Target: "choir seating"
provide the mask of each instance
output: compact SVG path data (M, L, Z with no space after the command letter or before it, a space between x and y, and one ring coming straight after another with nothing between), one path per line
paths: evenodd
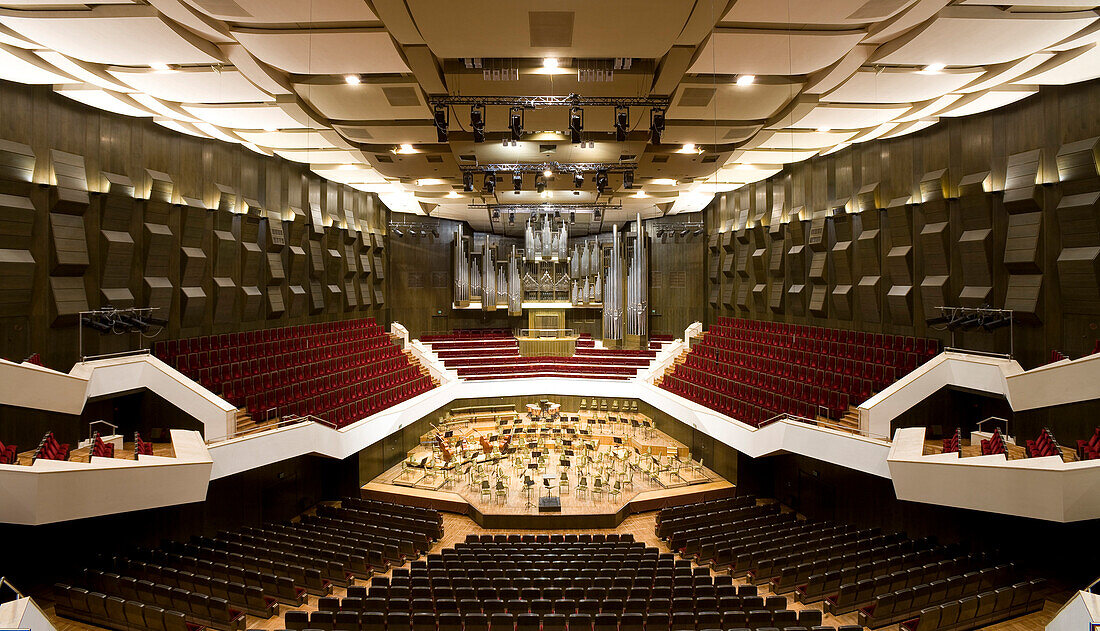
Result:
M939 352L938 342L927 339L730 318L719 318L719 323L707 330L683 361L662 379L661 387L756 427L783 412L814 419L823 410L833 419L840 419L849 408L896 381Z
M1040 432L1039 436L1034 440L1027 440L1025 445L1026 455L1030 457L1062 456L1062 451L1049 428L1044 427Z
M1001 454L1007 457L1005 443L999 427L995 429L990 439L981 439L981 455L992 455Z
M943 439L942 448L943 453L959 453L961 450L961 428L957 428L954 434L950 437Z
M0 464L17 464L18 452L17 445L13 444L5 444L0 441Z
M147 442L142 439L140 433L135 432L134 437L134 457L136 460L139 455L153 455L153 445L151 442Z
M100 436L100 432L95 432L93 436L93 440L90 453L90 457L96 457L113 458L115 453L114 444L105 443Z
M69 443L59 443L51 430L45 434L39 444L31 458L32 465L36 459L59 460L68 460L70 449Z
M278 328L167 341L156 344L153 350L157 356L235 405L246 408L253 419L261 419L272 409L279 415L314 415L341 427L431 389L434 382L400 350L373 318L354 320Z
M1100 427L1096 427L1091 437L1087 439L1077 441L1078 459L1083 460L1100 459Z
M648 629L700 630L705 629L767 628L835 631L835 627L823 627L821 610L792 611L786 608L786 598L761 598L754 585L735 586L729 576L712 577L710 571L633 540L630 534L467 535L465 541L394 571L391 577L374 576L368 586L351 586L344 598L320 598L317 612L286 611L284 627L291 631L310 629L448 631L637 631Z

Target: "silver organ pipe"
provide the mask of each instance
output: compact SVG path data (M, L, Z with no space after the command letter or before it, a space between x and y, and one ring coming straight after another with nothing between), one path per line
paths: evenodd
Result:
M534 215L531 215L528 219L525 229L525 247L526 259L530 261L535 259L535 236L533 223L534 219Z
M623 280L621 264L621 249L619 232L617 225L613 225L612 234L612 243L607 274L605 281L603 309L604 339L622 340L623 329L622 325L623 307Z
M636 222L636 238L627 276L627 297L625 330L627 334L632 335L644 336L647 332L648 313L647 268L647 243L639 213Z
M471 257L469 276L470 278L470 289L471 299L474 298L482 299L481 276L477 260L477 258Z
M515 246L513 246L509 263L508 276L508 309L509 315L522 315L522 281L519 268L519 257Z
M470 268L461 224L455 234L454 257L454 268L455 272L454 285L454 302L456 306L464 307L469 305L470 299L470 285L469 270Z
M482 309L485 311L495 311L497 299L496 284L496 272L493 260L493 250L487 243L484 247L483 262L482 303Z
M550 259L552 255L552 251L553 245L552 240L551 227L549 217L545 217L543 221L540 243L541 248L540 253L541 258L546 259Z

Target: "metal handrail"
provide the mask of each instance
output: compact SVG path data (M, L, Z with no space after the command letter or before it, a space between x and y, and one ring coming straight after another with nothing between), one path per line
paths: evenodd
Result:
M990 416L980 421L975 424L978 429L981 430L983 424L990 421L999 421L1004 423L1004 431L1006 435L1009 435L1008 430L1008 420L1002 417L998 417Z
M23 598L24 596L13 584L6 579L6 576L0 576L0 588L6 586L15 594L17 598ZM0 598L0 602L8 602L4 599Z
M951 352L963 354L976 355L1002 359L1012 359L1012 354L999 353L974 349L969 349L949 346L944 348L941 352Z
M559 329L555 328L522 328L517 331L516 337L543 337L542 333L553 333L553 335L547 335L544 337L572 337L576 335L575 330L570 328L563 328ZM530 335L534 332L534 336Z
M1095 580L1082 590L1083 591L1094 594L1100 594L1100 578L1095 579Z

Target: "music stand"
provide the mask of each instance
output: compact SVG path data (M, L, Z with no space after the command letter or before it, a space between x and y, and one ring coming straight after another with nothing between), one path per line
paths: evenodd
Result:
M531 502L531 496L532 490L534 486L534 481L530 476L525 476L524 481L524 490L526 495L526 499L525 508L529 508L535 505Z
M612 438L614 443L619 445L623 444L623 441L621 437L616 436Z

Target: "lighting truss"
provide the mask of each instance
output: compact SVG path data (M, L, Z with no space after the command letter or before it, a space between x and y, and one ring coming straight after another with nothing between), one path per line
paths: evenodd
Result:
M545 162L539 163L486 164L465 166L460 167L463 172L483 173L487 172L532 173L541 173L547 170L557 173L578 173L603 171L620 173L637 171L638 165L634 163L578 163Z
M683 222L661 223L653 224L655 231L655 237L660 238L666 235L671 236L678 234L681 236L694 235L701 235L704 231L704 224L700 221L685 221Z
M580 213L600 213L610 210L621 210L621 203L612 204L592 203L568 203L502 204L491 203L487 204L467 204L468 209L486 209L493 212L494 216L498 213L530 212L537 213L567 213L571 212Z
M529 109L536 109L548 107L583 107L587 106L628 107L634 106L641 107L667 108L671 101L669 97L585 97L575 94L560 96L474 96L444 95L427 97L429 105L458 106L484 105L518 107Z

